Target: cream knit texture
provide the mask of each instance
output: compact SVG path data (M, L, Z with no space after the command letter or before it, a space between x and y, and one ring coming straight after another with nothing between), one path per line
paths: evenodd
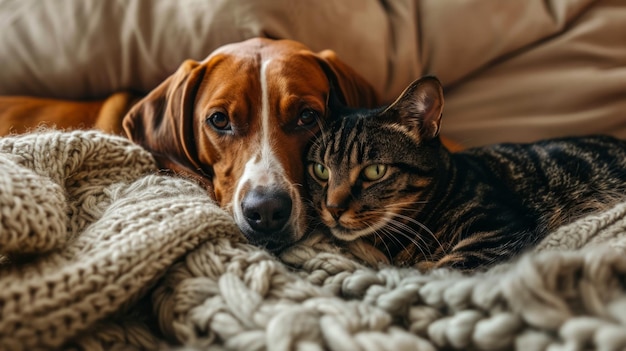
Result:
M96 350L171 349L194 350L571 350L626 350L626 202L556 230L533 251L483 273L468 274L442 269L426 273L406 268L366 266L316 234L277 257L246 243L229 215L217 206L198 185L184 179L160 175L150 154L127 140L95 132L46 132L0 138L0 350L34 350L57 349Z

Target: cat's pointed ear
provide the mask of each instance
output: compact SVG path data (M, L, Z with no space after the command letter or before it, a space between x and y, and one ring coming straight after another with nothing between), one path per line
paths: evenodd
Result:
M403 92L396 101L389 106L382 115L392 116L396 121L404 126L409 128L412 132L416 132L419 140L430 140L438 136L440 127L444 103L443 90L441 83L436 77L430 76L426 76L415 81L408 87Z

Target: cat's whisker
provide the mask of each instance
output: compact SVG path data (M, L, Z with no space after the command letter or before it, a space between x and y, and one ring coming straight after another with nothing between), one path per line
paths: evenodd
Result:
M425 248L429 251L430 246L423 236L415 229L401 221L390 219L383 227L375 231L372 231L372 234L382 234L386 237L395 240L404 250L407 244L398 238L398 236L403 237L407 239L420 250L425 257L433 255L430 252L426 253L423 249ZM367 219L356 219L359 221L366 224L369 228L375 227L368 223ZM370 211L370 213L388 214L388 212L380 211ZM424 226L423 227L431 236L435 235ZM382 241L384 245L386 245L386 241ZM411 223L416 221L411 219ZM405 217L405 219L410 219L409 217ZM437 241L440 246L441 244ZM387 249L389 251L388 246Z
M322 138L314 138L312 142L311 143L311 147L318 148L320 148L324 141Z
M387 227L391 227L396 234L399 234L408 239L417 246L425 257L432 257L431 246L419 231L415 230L414 228L402 221L392 219L387 222ZM377 213L385 215L391 214L393 217L401 219L411 223L413 223L426 232L434 241L437 247L443 250L444 247L435 234L423 224L413 218L393 212L378 211ZM424 252L421 248L427 248L428 253ZM420 240L420 244L414 239Z
M385 229L380 229L372 234L377 236L381 241L385 247L387 252L387 257L389 257L391 261L393 261L394 255L389 247L386 242L385 238L389 238L397 242L401 247L403 249L406 247L394 234L390 232L388 228L383 228Z
M391 250L385 241L383 236L378 231L374 231L373 234L374 235L379 238L385 248L386 252L386 256L390 258L391 260L393 257L393 255ZM376 248L379 250L381 249Z
M378 230L377 233L381 233L385 234L385 236L390 238L397 242L403 249L406 248L405 244L395 235L390 235L392 231L394 234L399 234L404 237L408 239L414 244L418 244L417 240L416 240L405 233L401 230L390 226L386 226Z
M411 217L401 214L397 213L393 213L393 216L407 221L413 223L417 225L433 237L433 239L437 240L437 238L433 231L431 230L425 225L419 221Z
M323 146L325 147L325 140L327 140L326 130L324 120L318 118L316 121L320 130L320 137L316 138L316 142L318 141L324 144Z
M394 211L378 211L378 213L385 215L392 215L393 217L401 219L416 225L422 229L432 237L435 241L439 247L443 247L439 241L435 233L431 230L425 225L419 221L411 217L398 213ZM408 230L417 234L419 233L408 225L401 222L397 222L400 223ZM389 222L391 223L391 219ZM374 211L371 212L374 213Z
M418 212L422 210L420 209L412 209L407 207L416 205L427 204L431 202L428 200L421 200L417 201L413 201L395 202L391 204L388 204L384 205L385 210L386 209L401 208L404 210L409 210L414 212Z
M404 225L400 227L395 227L402 222L391 221L387 227L383 229L381 229L388 237L392 238L396 241L401 245L402 249L406 249L407 247L404 243L399 240L397 236L399 235L409 240L410 243L414 245L414 247L420 251L422 255L426 258L432 259L433 255L430 251L424 240L420 235ZM423 250L426 248L427 252ZM406 231L408 228L408 234ZM421 242L417 241L420 240Z
M413 243L417 245L421 248L428 248L428 244L424 238L416 232L412 231L407 231L408 227L404 225L400 226L401 222L393 221L389 223L389 228L392 229L396 233L408 239Z
M327 138L325 120L318 118L316 120L316 124L318 125L319 131L319 135L316 135L314 131L311 131L310 134L313 135L311 145L312 148L326 148L326 142Z

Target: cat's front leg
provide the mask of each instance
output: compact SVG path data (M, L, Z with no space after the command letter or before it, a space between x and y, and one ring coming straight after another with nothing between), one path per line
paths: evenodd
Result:
M535 244L538 236L532 232L524 230L506 230L512 228L505 228L501 231L496 231L489 233L483 233L479 236L469 238L459 243L448 253L444 255L434 264L432 268L440 268L445 267L465 271L470 271L485 270L497 264L511 260L527 250Z
M421 272L427 272L435 268L437 268L437 261L420 261L414 265L414 269L415 268Z
M488 261L482 257L478 258L473 255L463 254L457 252L453 252L445 255L442 258L435 262L432 262L431 269L438 268L450 268L463 271L473 271L488 266Z
M464 257L460 255L456 254L449 254L444 256L438 260L421 260L417 262L412 266L421 272L427 272L434 269L441 268L449 268L457 270L466 271L471 271L476 269L482 265L477 265Z

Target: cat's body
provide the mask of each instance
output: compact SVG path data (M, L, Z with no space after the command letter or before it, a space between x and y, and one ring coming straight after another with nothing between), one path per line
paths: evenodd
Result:
M336 238L346 241L362 240L372 246L394 264L424 267L450 266L465 269L474 269L510 258L538 242L549 232L586 214L606 208L626 197L626 142L605 136L555 139L529 144L502 144L451 153L440 143L438 132L443 101L441 89L436 78L426 78L415 83L393 104L385 110L344 111L311 148L308 155L309 169L308 185L314 205L322 221Z

